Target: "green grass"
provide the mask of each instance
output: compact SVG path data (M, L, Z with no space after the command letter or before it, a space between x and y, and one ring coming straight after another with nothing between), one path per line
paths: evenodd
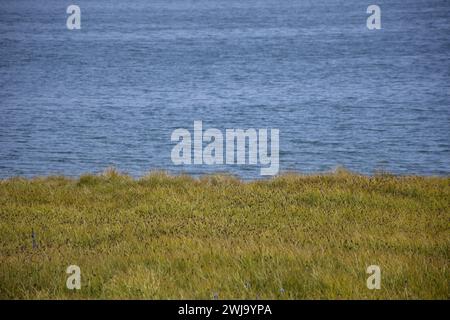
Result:
M213 176L197 179L186 176L172 177L158 172L136 180L111 170L99 176L86 175L76 179L53 177L29 179L15 178L0 181L0 298L7 299L77 299L120 298L157 299L211 299L215 293L219 299L384 299L449 299L449 266L450 178L420 177L397 177L385 174L368 177L342 171L328 175L302 176L291 174L268 180L245 183L228 176ZM73 263L81 268L82 289L70 291L66 287L66 268ZM366 268L370 265L380 265L382 274L381 290L369 290L366 286ZM37 249L32 247L32 228L36 234Z

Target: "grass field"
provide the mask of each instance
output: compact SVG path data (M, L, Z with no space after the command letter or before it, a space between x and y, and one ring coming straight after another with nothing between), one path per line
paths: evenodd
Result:
M312 176L286 175L269 180L244 183L231 177L213 176L197 179L186 176L171 177L157 172L137 180L110 170L99 176L86 175L76 179L53 177L29 179L14 178L0 181L0 299L45 298L67 299L104 298L173 299L179 298L206 299L304 299L384 299L449 299L450 178L398 177L385 174L368 177L341 171L333 174ZM82 290L67 290L66 285L66 267L77 264L81 269ZM366 285L368 265L379 265L381 269L381 290L369 290ZM36 233L33 247L32 230Z

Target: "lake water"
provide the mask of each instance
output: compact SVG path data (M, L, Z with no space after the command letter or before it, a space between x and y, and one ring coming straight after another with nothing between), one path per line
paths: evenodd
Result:
M137 177L155 169L196 174L227 171L246 179L258 178L260 166L174 166L170 156L174 143L169 140L175 128L188 128L192 133L194 120L202 120L204 128L278 128L280 132L280 170L309 173L329 171L339 165L367 175L382 170L400 174L450 175L450 1L442 0L341 1L319 0L302 1L206 0L137 1L107 0L47 1L1 0L0 5L0 177L60 174L75 176L85 172L100 172L110 165ZM378 3L382 11L382 30L367 30L367 6ZM66 29L66 7L73 3L81 7L81 30Z

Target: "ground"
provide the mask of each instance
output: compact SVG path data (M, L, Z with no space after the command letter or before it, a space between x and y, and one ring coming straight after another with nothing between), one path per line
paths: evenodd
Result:
M368 177L341 170L333 174L308 176L289 174L266 180L246 182L227 176L210 176L196 179L188 176L172 176L155 172L137 180L110 170L101 175L84 175L79 178L51 177L29 179L15 178L0 180L0 299L31 299L96 299L100 298L173 299L385 299L449 299L449 267L450 177L401 177L385 174ZM69 290L66 286L68 265L78 265L81 271L81 290ZM381 289L369 290L365 282L369 276L365 271L369 265L378 265L381 270Z

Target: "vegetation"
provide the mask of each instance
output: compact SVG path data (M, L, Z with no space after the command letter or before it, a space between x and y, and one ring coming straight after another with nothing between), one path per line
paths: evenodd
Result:
M7 299L86 299L109 298L166 299L242 299L351 299L449 299L449 220L450 178L426 177L399 177L383 174L368 177L341 171L327 175L303 176L290 174L267 180L243 182L229 176L210 176L197 179L187 176L171 176L161 173L154 173L137 180L110 170L101 175L85 175L77 179L54 177L28 179L18 178L0 180L0 298ZM66 285L66 267L77 264L81 269L82 290L67 290ZM368 290L366 268L370 265L379 265L382 273L381 290Z

